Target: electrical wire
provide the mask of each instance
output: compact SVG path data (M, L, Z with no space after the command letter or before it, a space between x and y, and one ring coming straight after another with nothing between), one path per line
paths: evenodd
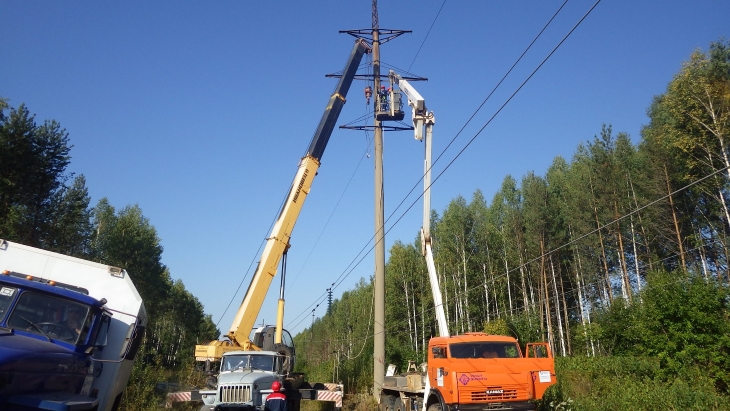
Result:
M317 239L311 249L300 270L294 278L292 284L296 281L303 270L304 266L308 261L337 209L348 188L359 168L365 155L369 158L369 153L366 151L360 159L342 192L335 206L329 216ZM243 284L250 273L252 267L259 256L267 240L265 236L251 261L234 294L230 299L228 304L216 323L216 329L229 309L239 292ZM282 199L280 206L277 210L281 210L285 203L291 190L291 188L286 191ZM273 218L267 232L270 233L278 218L280 212L277 212ZM358 68L366 66L369 72L372 62L370 61L365 63L361 63ZM334 91L337 86L335 85Z
M266 242L266 238L264 237L260 244L249 265L236 290L234 294L230 299L228 304L216 323L216 328L217 328L233 302L238 294L243 284L250 273L252 267L260 253ZM277 212L274 216L270 225L267 232L271 232L273 227L276 222L279 213ZM288 190L286 195L283 199L278 209L279 211L283 207L286 200L288 196Z
M557 251L570 245L589 235L594 234L599 231L649 207L655 205L671 196L673 196L694 186L720 173L724 172L730 168L722 168L711 173L688 184L681 188L674 191L643 206L637 208L632 211L609 222L592 231L551 250L510 270L502 275L492 277L489 281L493 283L497 280L502 278L522 268L527 268L529 264L546 257L550 256ZM678 252L662 259L651 261L650 264L656 264L664 262L672 258L677 258L680 254ZM482 287L487 286L487 282L483 282L463 291L469 292ZM593 286L602 284L605 281L602 279L588 284ZM699 249L703 247L698 247L685 251L685 254ZM722 241L718 239L709 244L720 244ZM570 290L568 293L574 292Z
M584 238L601 230L611 225L615 224L624 219L631 216L636 213L660 202L667 199L670 196L674 195L691 187L709 178L727 170L727 168L723 168L718 170L703 177L673 192L651 202L643 206L639 207L632 211L618 218L595 229L588 233L582 235L577 238L566 243L547 252L542 255L532 259L525 263L505 273L503 276L509 275L509 273L513 272L520 268L524 267L540 259L550 255L566 247L579 241ZM565 292L561 293L563 299L568 295L574 294L583 289L587 290L592 287L602 284L604 280L602 279L591 283L580 285L578 287L568 291L567 293ZM470 141L459 153L459 156L484 128L490 122L488 122ZM511 310L502 310L501 313L509 313L513 312L517 310L523 310L526 308L524 307L515 308ZM486 281L476 286L470 288L469 290L473 290L476 288L487 286ZM545 300L552 301L557 298L560 298L557 296L555 297L549 297ZM501 276L497 277L493 277L490 281L494 283L496 279L503 277ZM684 281L686 279L681 279L676 282ZM536 302L532 306L534 311ZM651 287L648 283L646 287L647 288ZM449 167L455 159L449 163ZM578 305L577 305L571 308L578 308ZM591 10L599 3L597 2ZM326 340L331 342L337 340ZM367 338L373 337L370 334ZM399 218L394 225L401 219ZM640 273L636 273L637 277ZM666 258L673 258L671 256ZM578 303L583 304L582 301ZM515 95L513 94L510 99ZM414 205L412 204L409 209ZM504 107L504 104L500 109ZM392 329L390 326L388 329ZM444 173L442 172L439 176ZM495 117L493 115L492 119ZM532 75L527 79L529 79ZM433 310L431 309L429 312ZM509 102L509 100L506 101ZM496 115L499 111L495 115Z
M436 177L432 181L429 188L443 175L492 121L557 50L597 6L601 0L597 0L593 5L580 19L530 74L465 145ZM539 33L509 70L502 79L467 121L460 131L455 136L434 162L436 163L474 117L499 86L519 62L566 4L568 0L565 0ZM337 278L334 283L333 289L338 287L375 247L375 245L371 246L366 254L361 257L360 256L375 238L380 233L376 233L352 260L352 261ZM400 221L424 194L423 191L384 233L387 234L391 229L397 225ZM396 213L394 211L386 222ZM408 194L401 203L406 201ZM411 192L416 188L414 187ZM396 210L401 206L399 205Z
M595 281L581 285L561 294L558 298L564 299L567 296L574 295L581 291L589 291L594 287L602 285L604 282L603 278ZM543 305L543 303L537 302L533 302L525 306L516 307L512 309L506 309L502 310L500 315L495 314L494 317L501 318L505 315L513 315L520 311L524 311L526 306L530 311L535 311L537 307ZM651 289L657 289L691 280L691 277L684 277L674 281L659 286L648 284L642 290ZM384 329L384 332L391 332L407 325L404 319L401 321L392 322L389 326ZM679 253L674 254L651 262L653 264L657 264L673 258L677 258ZM320 343L332 343L348 341L344 339L324 339L317 341ZM423 310L424 317L435 312L434 306ZM369 332L364 336L358 338L371 339L376 334L373 332ZM544 300L551 302L556 302L556 297L552 296ZM580 309L580 305L576 304L569 307L572 309ZM474 288L485 286L486 282L485 281ZM722 243L722 240L716 240L712 243ZM697 247L687 251L694 251L702 247Z
M408 70L410 70L415 62L415 61L424 45L440 14L446 2L446 0L444 0L436 16L431 24L428 31L415 55L410 65L409 66Z
M534 38L503 76L493 88L487 96L467 120L442 151L438 155L432 163L429 169L429 171L436 165L441 158L471 122L493 95L523 58L545 31L552 22L557 16L567 3L570 0L565 0ZM425 176L425 172L424 175L418 180L395 208L385 221L386 224L395 213L418 187ZM458 157L460 155L461 151L457 156ZM430 185L433 185L434 180ZM556 48L560 46L560 43ZM477 136L474 136L473 140ZM590 13L591 9L588 13ZM549 56L545 59L549 58Z
M343 198L359 169L364 159L370 155L366 150L361 156L347 183L341 193L335 205L327 219L315 242L314 242L310 251L303 263L299 271L292 281L291 285L293 285L299 277L302 272L303 272L306 265L323 235Z

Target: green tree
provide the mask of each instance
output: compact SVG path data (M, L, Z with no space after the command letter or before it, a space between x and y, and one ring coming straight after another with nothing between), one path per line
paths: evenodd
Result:
M429 297L428 276L426 267L420 249L411 244L405 244L397 240L390 250L390 256L386 265L386 297L392 302L386 305L386 323L393 325L387 329L389 336L386 340L389 362L395 363L401 368L408 359L425 358L425 351L422 340L422 334L427 330L426 335L430 338L433 325L433 303L426 305L428 312L427 318L422 318L423 299Z
M69 187L64 187L55 194L52 202L53 206L49 218L48 231L44 234L46 246L50 250L83 258L90 254L90 241L92 233L90 199L84 175L80 175L74 179L73 184Z
M106 198L102 198L92 212L94 234L91 243L91 254L94 259L102 263L125 268L129 273L141 295L151 316L157 315L164 302L168 300L172 283L168 272L161 259L163 249L155 229L144 215L138 206L127 206L117 213Z
M644 356L658 358L662 369L668 377L680 376L695 366L714 379L718 388L727 395L730 384L730 300L730 289L696 275L678 280L675 275L665 272L650 273L648 286L642 294L642 304L629 307L619 303L611 307L600 320L606 346L611 354Z
M730 127L730 44L722 41L712 43L707 54L696 50L669 84L665 93L656 97L649 110L650 123L642 132L644 139L643 148L653 159L657 185L662 187L665 194L717 172L714 177L668 198L668 209L671 213L672 228L677 249L667 251L677 253L684 269L701 269L707 277L711 271L718 272L714 267L726 264L728 260L726 243L730 225L730 211L728 205L728 184L730 180L728 134Z
M35 119L23 104L17 109L10 109L10 116L0 118L0 235L28 245L46 248L48 240L47 235L54 207L54 197L62 190L67 179L66 168L70 162L68 133L55 121L46 121L40 126L36 124Z

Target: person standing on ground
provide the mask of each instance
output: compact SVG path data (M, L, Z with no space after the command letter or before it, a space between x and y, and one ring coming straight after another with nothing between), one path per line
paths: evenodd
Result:
M281 388L281 383L278 381L274 381L271 386L273 393L269 394L266 400L264 408L265 411L288 411L286 396L280 392Z

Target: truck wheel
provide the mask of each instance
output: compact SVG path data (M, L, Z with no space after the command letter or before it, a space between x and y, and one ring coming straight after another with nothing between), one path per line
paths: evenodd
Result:
M381 397L379 406L379 410L382 411L394 411L396 399L396 397L391 395L381 393Z
M282 367L285 374L289 374L289 373L293 372L292 356L292 352L290 347L285 344L282 343L274 345L273 350L279 354L285 356L285 359Z

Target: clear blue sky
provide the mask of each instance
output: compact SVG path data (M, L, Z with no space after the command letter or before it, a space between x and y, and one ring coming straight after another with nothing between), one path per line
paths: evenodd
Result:
M73 145L71 171L85 175L93 204L106 195L117 208L137 203L157 230L164 249L163 259L174 279L182 279L226 333L250 279L249 269L286 193L336 81L323 76L341 70L355 39L337 31L371 27L371 1L189 1L61 2L0 0L0 93L13 107L25 102L38 121L55 118L68 131ZM490 200L508 173L519 179L531 170L542 176L556 155L570 158L579 143L593 138L606 123L638 140L653 96L660 94L692 51L729 35L730 2L717 0L680 1L604 0L434 185L432 207L440 212L459 194L469 199L477 188ZM380 28L414 31L381 46L383 62L430 79L416 85L435 114L434 157L442 151L563 1L447 1L436 20L442 1L379 1ZM311 322L311 305L342 274L373 235L373 157L367 157L369 137L362 131L335 130L293 236L288 265L286 324L294 334ZM591 6L593 1L571 0L521 63L434 167L438 174ZM409 132L385 133L385 215L390 215L422 174L423 147ZM421 225L420 201L386 236L386 250L397 240L413 242ZM366 113L362 82L354 82L338 124L348 123ZM374 258L370 253L333 292L335 297L373 274ZM259 318L274 323L278 276ZM325 303L316 310L316 316L325 314Z

